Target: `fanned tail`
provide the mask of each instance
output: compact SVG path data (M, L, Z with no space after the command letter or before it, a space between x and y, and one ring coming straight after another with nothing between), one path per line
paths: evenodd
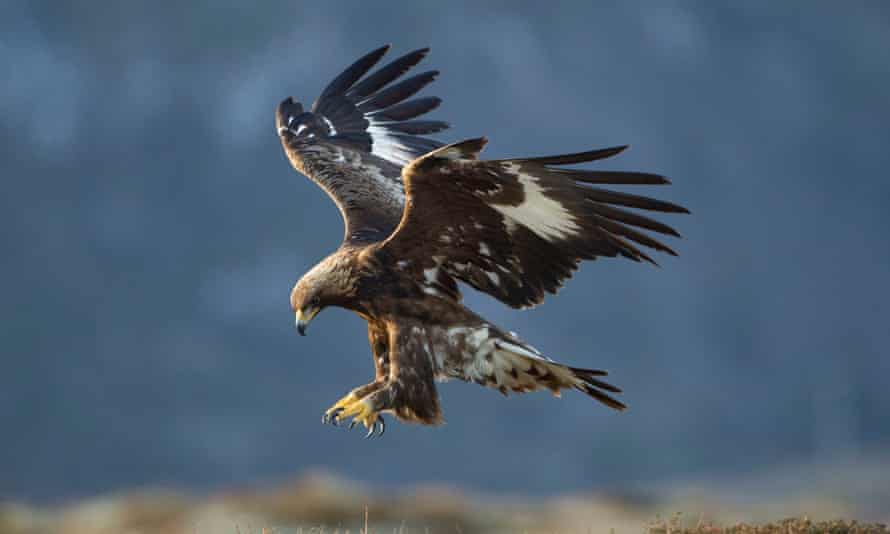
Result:
M626 405L605 392L618 393L622 393L621 389L598 378L609 375L606 371L602 370L587 369L568 367L576 379L575 388L609 407L620 411L626 409Z
M562 389L575 389L616 410L624 410L627 406L611 395L621 393L621 389L601 379L609 373L603 370L577 368L564 365L547 358L537 350L512 334L507 334L487 324L461 332L467 341L472 340L470 349L476 358L467 369L464 378L498 390L506 396L510 392L522 393L545 389L559 397Z

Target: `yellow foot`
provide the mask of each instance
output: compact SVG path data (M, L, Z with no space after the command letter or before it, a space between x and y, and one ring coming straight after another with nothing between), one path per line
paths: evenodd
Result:
M326 411L322 418L322 423L326 424L330 423L337 426L338 422L337 415L351 405L359 400L354 391L353 391L340 399Z
M337 426L348 417L353 417L348 428L352 429L357 423L362 423L368 430L366 437L370 438L376 433L381 437L385 431L385 422L382 416L371 407L370 402L366 399L361 399L352 392L338 401L326 411L322 419L323 424L330 423Z

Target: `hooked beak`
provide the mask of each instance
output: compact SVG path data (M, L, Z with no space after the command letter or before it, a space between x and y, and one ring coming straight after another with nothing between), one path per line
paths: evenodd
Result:
M310 321L317 315L320 310L319 308L312 308L305 310L297 310L295 313L295 322L298 333L302 336L306 336L305 332Z

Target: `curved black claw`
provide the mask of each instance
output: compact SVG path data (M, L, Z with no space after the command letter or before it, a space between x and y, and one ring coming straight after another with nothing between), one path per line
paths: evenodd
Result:
M376 431L378 437L382 436L385 431L385 421L383 416L378 416L377 420L373 424L365 437L367 439L373 437Z
M337 408L329 413L325 413L322 417L322 423L325 424L331 423L334 426L339 426L338 416L343 410L343 408Z

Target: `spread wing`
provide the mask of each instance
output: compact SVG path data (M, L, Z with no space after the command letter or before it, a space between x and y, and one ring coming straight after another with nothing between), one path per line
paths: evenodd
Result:
M484 138L448 145L411 162L403 171L407 194L406 210L396 231L381 248L399 262L395 265L412 272L431 291L458 298L455 277L515 308L540 304L546 292L555 293L583 260L618 256L655 263L645 250L651 249L675 255L673 250L645 231L678 237L674 229L628 208L651 211L689 213L685 208L668 202L602 188L598 185L656 185L670 183L661 176L644 173L565 169L564 165L593 161L615 155L627 147L618 147L573 154L540 158L481 161L476 158L486 142Z
M384 239L396 227L403 211L404 197L401 169L406 162L442 145L423 136L446 129L447 122L416 119L439 106L441 99L434 97L411 98L436 78L438 71L429 71L396 81L423 59L429 49L413 51L368 74L389 50L388 44L363 56L331 81L308 111L304 111L302 105L289 98L280 104L276 113L278 133L287 156L296 169L309 177L328 193L340 210L346 226L345 240L366 242Z

